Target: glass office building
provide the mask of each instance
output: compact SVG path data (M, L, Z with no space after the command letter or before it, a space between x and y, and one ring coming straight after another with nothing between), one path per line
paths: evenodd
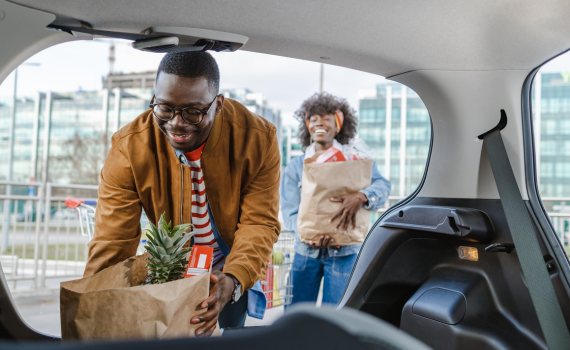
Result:
M533 86L533 119L537 149L536 150L537 168L540 193L542 197L570 197L570 74L565 72L547 73L537 74Z
M86 184L97 184L99 170L102 165L109 147L112 133L127 124L147 108L154 91L148 89L106 89L99 91L60 93L49 92L36 94L35 98L20 98L16 100L12 177L12 181L28 181L32 178L41 181L45 175L49 182ZM10 121L14 111L12 99L8 100L0 100L0 164L7 165L9 161ZM0 178L8 179L8 166L1 166ZM47 165L48 171L44 174L43 169Z
M431 130L431 125L428 111L419 96L409 88L397 83L387 83L377 85L375 92L359 100L359 135L375 152L375 159L382 175L390 180L392 184L392 196L402 197L411 194L418 186L423 176L430 144Z
M147 109L154 93L154 89L144 88L115 88L96 91L81 91L66 93L39 93L33 98L17 98L14 110L14 97L0 98L0 180L8 180L9 160L12 159L12 181L27 182L33 178L38 181L80 184L98 184L100 170L111 144L110 140L113 133L130 122ZM278 129L277 136L281 137L281 120L280 111L269 107L264 96L245 89L222 90L225 95L241 102L250 110L274 123ZM15 112L14 144L12 158L10 155L10 125Z
M299 129L297 125L287 125L282 128L282 166L284 167L294 158L300 156L304 154L301 143L299 142L298 137Z

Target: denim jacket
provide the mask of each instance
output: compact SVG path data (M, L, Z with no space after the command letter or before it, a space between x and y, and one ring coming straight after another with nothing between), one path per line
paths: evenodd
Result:
M251 289L247 290L248 303L247 312L249 316L259 319L263 319L267 302L260 282L258 281ZM225 257L230 254L230 249L226 242L220 236L208 203L207 205L208 213L214 237ZM187 166L189 165L186 157L182 151L175 149L178 158ZM192 237L192 244L194 242Z
M301 242L298 236L297 227L298 210L300 205L302 176L304 155L299 157L292 159L285 169L282 175L280 189L280 201L283 218L286 227L295 232L295 244L294 248L295 252L301 255L310 257L317 258L319 253L319 249L314 249L305 243ZM370 186L360 191L365 194L368 199L368 204L364 208L375 211L381 208L387 200L391 190L391 183L381 175L377 168L376 162L373 163L371 182ZM342 246L338 249L330 248L328 250L329 256L345 256L358 253L362 244Z

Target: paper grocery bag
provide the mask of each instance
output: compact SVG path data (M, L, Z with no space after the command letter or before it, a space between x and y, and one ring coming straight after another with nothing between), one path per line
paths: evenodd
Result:
M332 217L343 205L339 202L331 202L330 198L358 192L371 184L372 169L373 163L372 159L321 163L313 163L314 158L320 154L315 154L315 156L304 160L301 193L301 201L298 216L297 226L299 236L302 241L317 241L320 235L328 235L334 238L334 245L350 245L363 243L370 227L370 211L363 208L356 214L356 227L354 230L351 223L347 234L335 231L338 219L332 223L328 223Z
M139 285L148 272L146 266L148 253L133 257L86 278L61 283L60 302L62 341L79 340L100 340L147 339L181 337L194 337L196 329L204 324L190 324L191 317L206 311L198 307L209 295L209 273L162 284Z

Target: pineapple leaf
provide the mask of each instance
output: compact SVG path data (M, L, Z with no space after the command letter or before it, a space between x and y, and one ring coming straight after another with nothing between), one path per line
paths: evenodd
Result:
M160 218L158 222L158 227L164 227L166 224L165 217L165 213L163 213Z
M176 235L180 230L180 227L183 225L179 225L172 229L172 230L170 234L170 236L174 238Z
M157 246L156 249L159 254L160 252L161 257L167 255L169 255L169 252L168 254L167 250L160 246Z
M190 224L183 224L176 227L175 227L173 231L174 233L172 236L173 240L175 241L186 234L189 228L194 229L194 225Z
M146 246L146 248L149 253L153 258L161 260L160 259L160 254L153 248L155 247L150 246Z
M171 237L167 236L166 236L163 241L163 247L167 249L173 246L173 241Z
M174 241L174 245L183 246L195 235L195 231L193 231L180 238L175 243Z
M149 229L145 228L145 230L153 236L156 237L159 235L157 227L151 222L150 225L151 228Z
M154 236L150 234L147 234L147 244L152 244L154 246L160 246L163 244L159 244L159 243L158 239Z

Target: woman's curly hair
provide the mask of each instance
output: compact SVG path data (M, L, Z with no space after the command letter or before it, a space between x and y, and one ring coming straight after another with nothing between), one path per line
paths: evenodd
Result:
M358 123L358 120L355 109L351 108L346 99L341 98L325 92L321 93L316 93L303 102L300 108L294 114L295 118L300 121L298 138L304 149L311 144L311 136L304 120L312 115L319 115L334 114L338 108L344 113L344 121L341 130L335 137L338 142L344 145L356 136Z

